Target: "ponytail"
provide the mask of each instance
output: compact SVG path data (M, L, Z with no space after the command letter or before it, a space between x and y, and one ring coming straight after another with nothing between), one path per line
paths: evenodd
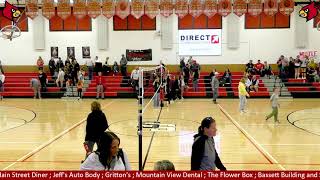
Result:
M207 117L203 119L201 123L201 127L200 125L198 129L198 134L194 135L194 138L196 138L203 135L204 133L204 128L209 128L211 124L215 122L215 120L211 117Z

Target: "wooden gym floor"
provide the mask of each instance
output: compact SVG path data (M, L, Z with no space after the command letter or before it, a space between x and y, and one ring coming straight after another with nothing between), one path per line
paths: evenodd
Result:
M238 99L219 99L219 105L214 105L210 99L186 99L182 101L178 101L163 109L160 116L160 122L166 124L176 124L176 132L156 132L150 149L145 169L152 170L154 162L165 159L171 160L175 165L177 170L189 170L192 141L192 137L196 131L202 119L207 116L212 116L216 119L219 133L215 140L222 160L228 170L320 170L320 99L306 99L282 100L279 115L281 124L274 124L273 118L266 122L263 117L271 110L268 99L248 99L248 112L241 116L238 111ZM86 118L90 110L90 104L94 99L75 100L45 99L40 100L28 99L4 99L0 104L0 170L79 170L80 162L84 157L84 150L82 144L84 139ZM121 139L121 146L127 152L133 170L138 170L138 158L137 117L137 101L133 99L107 99L100 101L105 112L112 131L118 134ZM160 109L153 109L152 104L145 110L145 121L156 121ZM148 129L144 129L143 146L143 152L145 156L152 134Z

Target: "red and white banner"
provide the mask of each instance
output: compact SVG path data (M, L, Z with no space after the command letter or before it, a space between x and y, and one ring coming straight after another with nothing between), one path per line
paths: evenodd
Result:
M225 17L231 13L231 1L229 0L219 0L218 3L218 12L221 16Z
M195 18L199 17L203 12L204 6L201 0L191 0L189 3L189 14L193 16Z
M156 17L158 15L159 11L159 1L157 0L146 0L145 3L145 13L148 17L152 19Z
M114 1L112 0L103 0L102 3L102 14L109 19L113 17L115 13L115 5L116 5Z
M262 0L250 0L248 6L248 13L253 16L256 16L261 14L262 13L263 3L262 5Z
M65 180L83 180L81 179L90 180L104 179L111 180L129 180L134 179L149 180L154 179L161 180L174 179L180 180L211 179L209 180L216 179L222 180L227 179L229 180L234 179L244 179L248 180L257 179L263 179L268 180L272 179L277 180L279 179L286 180L292 179L297 180L301 180L307 179L318 180L320 175L320 171L1 171L0 176L2 180L17 180L21 179L25 180L36 179Z
M73 9L73 13L76 18L80 19L86 16L87 14L86 0L74 0Z
M142 15L143 17L144 11L144 0L132 0L131 3L131 14L137 19L139 19Z
M176 0L175 7L175 14L180 18L182 18L188 14L188 0Z
M245 0L235 0L233 4L233 13L237 15L239 17L241 17L243 14L247 13L247 4Z
M213 17L217 12L218 5L216 1L217 0L205 0L204 3L204 9L203 13L209 18Z
M266 15L273 16L278 12L278 4L277 0L265 0L264 5L264 12Z
M70 1L68 0L60 0L58 1L57 10L57 14L60 18L64 19L68 18L71 14L71 10Z
M294 7L295 3L294 0L281 0L279 4L279 12L283 14L284 15L288 16L294 11Z
M173 0L160 0L160 14L164 16L164 17L168 17L172 14L173 14L174 5L173 4Z
M54 0L43 0L42 13L43 16L49 20L54 16L55 16L55 11Z
M26 0L26 9L25 11L26 15L32 19L33 19L38 16L38 7L37 0Z
M116 13L114 13L122 19L125 19L130 13L130 4L129 0L118 0L116 6Z

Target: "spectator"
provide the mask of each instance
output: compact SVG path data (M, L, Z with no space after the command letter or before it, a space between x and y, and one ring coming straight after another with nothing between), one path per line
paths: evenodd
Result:
M230 86L231 86L232 82L232 75L229 69L225 70L225 71L222 78L222 83L224 87L226 83L227 84Z
M209 79L212 80L212 79L215 75L216 69L212 69L212 71L209 75Z
M120 61L121 71L122 76L127 76L127 63L128 63L127 59L124 55L123 53L122 56L122 57Z
M250 92L252 85L252 78L249 76L247 76L247 79L245 83L247 93L248 92Z
M40 55L37 61L38 70L43 70L44 62L41 56Z
M252 60L250 60L249 63L246 64L246 72L249 73L254 73L254 65Z
M60 69L64 69L64 64L61 58L62 57L59 57L57 62L56 65L56 71L59 71Z
M49 67L50 74L53 78L54 77L54 73L56 69L56 65L54 60L55 59L51 58L48 65Z
M73 66L71 74L74 87L78 82L78 74L80 70L80 66L78 62L77 63L76 59L74 59L72 64Z
M183 57L181 57L180 60L180 72L183 73L183 69L184 69L186 65L184 60L186 59Z
M318 75L316 70L312 68L309 68L307 74L307 76L306 77L309 82L317 82L317 75Z
M118 61L114 61L113 68L113 76L115 76L119 71L119 66L117 62Z
M87 158L81 165L80 169L83 170L96 170L94 171L100 170L115 171L124 170L128 171L132 169L131 168L127 155L123 150L124 149L119 148L120 143L120 139L118 136L111 132L103 132L102 134L99 142L97 151L94 152L90 154Z
M3 100L4 86L5 80L5 76L0 69L0 100Z
M47 76L43 71L44 70L39 70L39 75L38 76L41 86L41 91L44 92L48 89L46 89L48 81Z
M77 86L78 97L81 98L82 98L82 94L83 82L82 81L78 81Z
M139 86L139 67L136 67L132 72L130 78L131 78L132 86L137 93L139 89L138 90Z
M200 65L194 60L192 65L191 68L192 75L193 79L193 88L196 93L198 90L198 86L200 75Z
M95 62L94 60L95 64L95 71L98 75L98 72L102 72L103 70L102 63L100 59L99 59L97 55L95 58Z
M242 78L239 83L238 87L238 91L240 103L240 113L245 113L245 107L246 103L247 99L246 101L246 96L249 97L250 97L250 96L246 90L245 81L245 80L246 79Z
M3 67L1 61L0 59L0 61L0 70L2 73L3 75L4 73Z
M225 166L223 165L215 148L214 141L213 137L216 136L217 129L215 120L211 117L207 117L202 120L201 125L198 129L198 133L194 137L194 142L192 146L191 165L191 170L215 170L216 167L221 170L226 170Z
M301 62L300 71L301 69L300 73L301 71L301 77L302 79L306 79L306 70L308 61L308 57L307 57L301 60Z
M86 65L88 68L88 74L89 80L92 80L93 76L94 63L93 62L89 57L87 60L86 58Z
M180 93L181 99L184 99L183 94L184 96L184 91L186 87L185 81L183 75L180 75L179 78L180 89Z
M175 167L173 163L168 160L163 160L161 161L157 161L154 165L154 170L157 171L175 171Z
M184 81L187 88L189 84L190 74L190 65L188 64L187 63L183 70L183 73Z
M153 102L154 107L159 107L160 105L160 88L159 90L160 86L160 80L158 75L156 75L154 82L153 80L153 85L155 94L154 97L155 95Z
M294 63L295 71L295 79L298 79L300 74L300 69L301 63L300 58L299 60L297 56L297 60L296 58Z
M259 86L259 81L256 76L257 75L254 75L251 81L252 83L250 87L250 91L253 91L258 92Z
M79 81L83 82L81 83L84 84L84 77L85 71L84 70L80 70L78 74L78 81Z
M100 103L96 101L95 101L91 103L91 112L88 116L87 118L86 131L85 140L84 144L87 152L86 153L86 158L93 150L94 144L99 142L100 138L102 135L108 128L109 127L108 122L104 113L102 112Z
M188 64L191 66L193 62L193 57L191 56L189 56L187 63Z
M104 79L102 75L102 72L98 72L98 76L96 78L97 87L96 87L97 89L97 93L96 98L97 100L100 96L101 93L101 98L104 99Z
M261 76L264 77L266 75L270 80L270 76L273 75L271 66L266 62L268 61L264 61L264 65L262 71L261 72Z
M30 87L33 89L34 93L34 99L38 98L37 97L38 94L39 99L41 99L40 86L41 88L39 80L35 78L32 78L30 82Z
M65 61L65 66L68 66L66 65L71 64L71 62L68 56Z
M314 60L313 58L308 65L308 68L313 68L315 71L318 67Z
M290 78L294 78L295 76L295 61L291 56L290 58L288 70L289 71L288 74L289 79Z
M263 65L259 59L256 65L255 63L255 68L254 66L255 70L255 74L261 75L262 73L262 69L264 69L264 63Z
M57 88L58 86L59 88L59 82L60 84L61 89L62 88L64 83L65 75L64 71L60 68L59 71L56 81Z
M211 84L213 96L213 100L214 104L217 104L216 100L219 95L219 91L218 93L219 87L219 82L218 77L219 73L217 72L215 72L215 76L213 76L211 80Z
M109 57L106 57L106 60L104 66L103 64L103 69L104 75L106 75L111 71L111 67L108 65Z

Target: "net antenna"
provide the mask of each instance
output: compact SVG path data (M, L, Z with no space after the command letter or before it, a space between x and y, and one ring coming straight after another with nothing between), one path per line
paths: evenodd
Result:
M13 38L17 38L17 37L21 36L21 31L19 27L18 28L18 23L20 23L20 20L23 15L25 12L25 10L23 10L20 16L16 20L12 21L12 24L10 25L8 25L4 27L0 30L1 34L1 36L3 39L7 39L11 41L12 41ZM18 6L19 4L19 0L16 0L17 4ZM27 19L26 17L25 21Z
M139 146L139 171L143 171L143 157L142 150L143 130L143 115L148 106L149 106L155 97L155 95L160 91L163 83L164 67L161 65L154 67L139 67L138 73L139 72L138 92L138 127L137 131ZM160 76L160 85L156 91L155 92L153 96L148 103L144 106L144 98L145 94L144 90L145 84L148 89L151 79L145 79L143 74L149 73L148 77L149 76L151 72L152 73L150 77L152 77L156 74Z

